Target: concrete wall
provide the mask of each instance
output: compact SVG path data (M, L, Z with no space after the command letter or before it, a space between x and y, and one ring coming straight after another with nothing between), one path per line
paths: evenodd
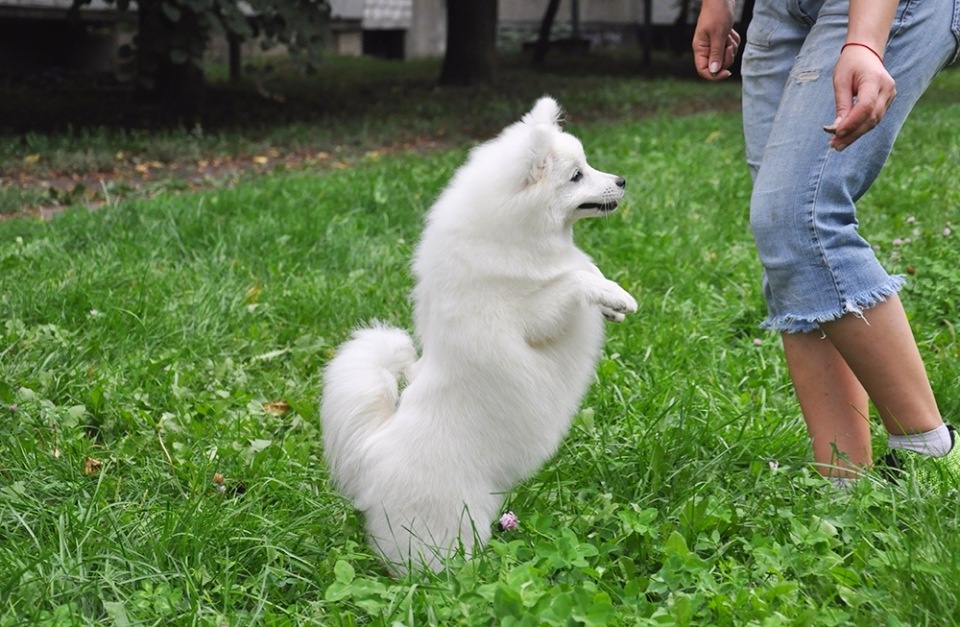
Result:
M441 56L445 53L446 41L446 0L413 0L413 11L411 25L406 37L406 58L421 58ZM471 1L469 0L452 0L456 1Z
M581 22L627 23L635 24L643 22L644 0L579 0L579 14ZM500 21L511 22L519 22L540 21L546 9L547 0L500 0ZM653 0L653 11L654 23L671 23L679 11L676 0ZM562 0L556 17L557 21L569 21L571 14L571 0Z

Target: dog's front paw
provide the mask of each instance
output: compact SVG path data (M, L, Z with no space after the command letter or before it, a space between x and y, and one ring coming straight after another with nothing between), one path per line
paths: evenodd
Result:
M600 308L602 314L606 320L611 322L618 323L623 322L625 318L625 314L618 312L603 305L601 305Z
M602 295L599 303L601 311L606 319L613 322L622 322L626 315L636 312L638 307L636 300L627 292L617 284L611 281Z

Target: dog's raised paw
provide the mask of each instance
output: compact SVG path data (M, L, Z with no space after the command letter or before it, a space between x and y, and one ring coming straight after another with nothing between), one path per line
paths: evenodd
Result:
M618 323L623 322L625 318L625 314L601 305L600 309L604 317L608 321Z
M604 316L610 321L621 322L627 314L636 313L638 306L636 300L627 292L616 283L610 282L609 289L605 291L599 303Z

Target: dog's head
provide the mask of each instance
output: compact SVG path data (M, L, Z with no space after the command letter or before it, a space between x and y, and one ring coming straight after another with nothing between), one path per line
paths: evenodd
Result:
M541 197L544 207L555 217L568 224L581 218L605 215L615 210L624 194L626 181L622 177L598 171L587 163L582 143L575 137L563 131L560 126L562 110L555 100L545 97L538 100L532 110L524 116L518 124L508 129L518 147L518 171L523 173L521 184L525 192L532 192Z
M588 164L580 140L562 130L560 124L562 112L555 99L544 97L519 121L509 126L497 137L473 149L468 160L457 172L434 207L430 221L474 233L484 233L501 240L513 237L526 240L539 235L553 236L566 233L572 224L581 218L605 215L615 210L624 193L625 183L623 177L598 171Z

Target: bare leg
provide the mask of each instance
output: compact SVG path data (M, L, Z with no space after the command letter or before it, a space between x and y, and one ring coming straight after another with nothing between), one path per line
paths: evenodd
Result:
M802 334L783 334L782 339L788 367L810 437L818 472L829 477L849 477L857 475L856 471L872 464L867 393L829 339L814 331Z
M867 391L887 430L892 434L912 434L928 432L941 426L943 422L917 346L900 299L895 296L864 312L865 320L850 314L838 320L820 326Z
M943 424L927 375L900 300L895 296L863 313L865 320L852 314L821 326L827 338L816 333L802 334L786 334L782 336L788 367L812 441L815 459L821 473L827 476L843 477L853 475L847 469L869 466L871 462L870 431L868 417L868 394L890 434L911 434L931 431Z

